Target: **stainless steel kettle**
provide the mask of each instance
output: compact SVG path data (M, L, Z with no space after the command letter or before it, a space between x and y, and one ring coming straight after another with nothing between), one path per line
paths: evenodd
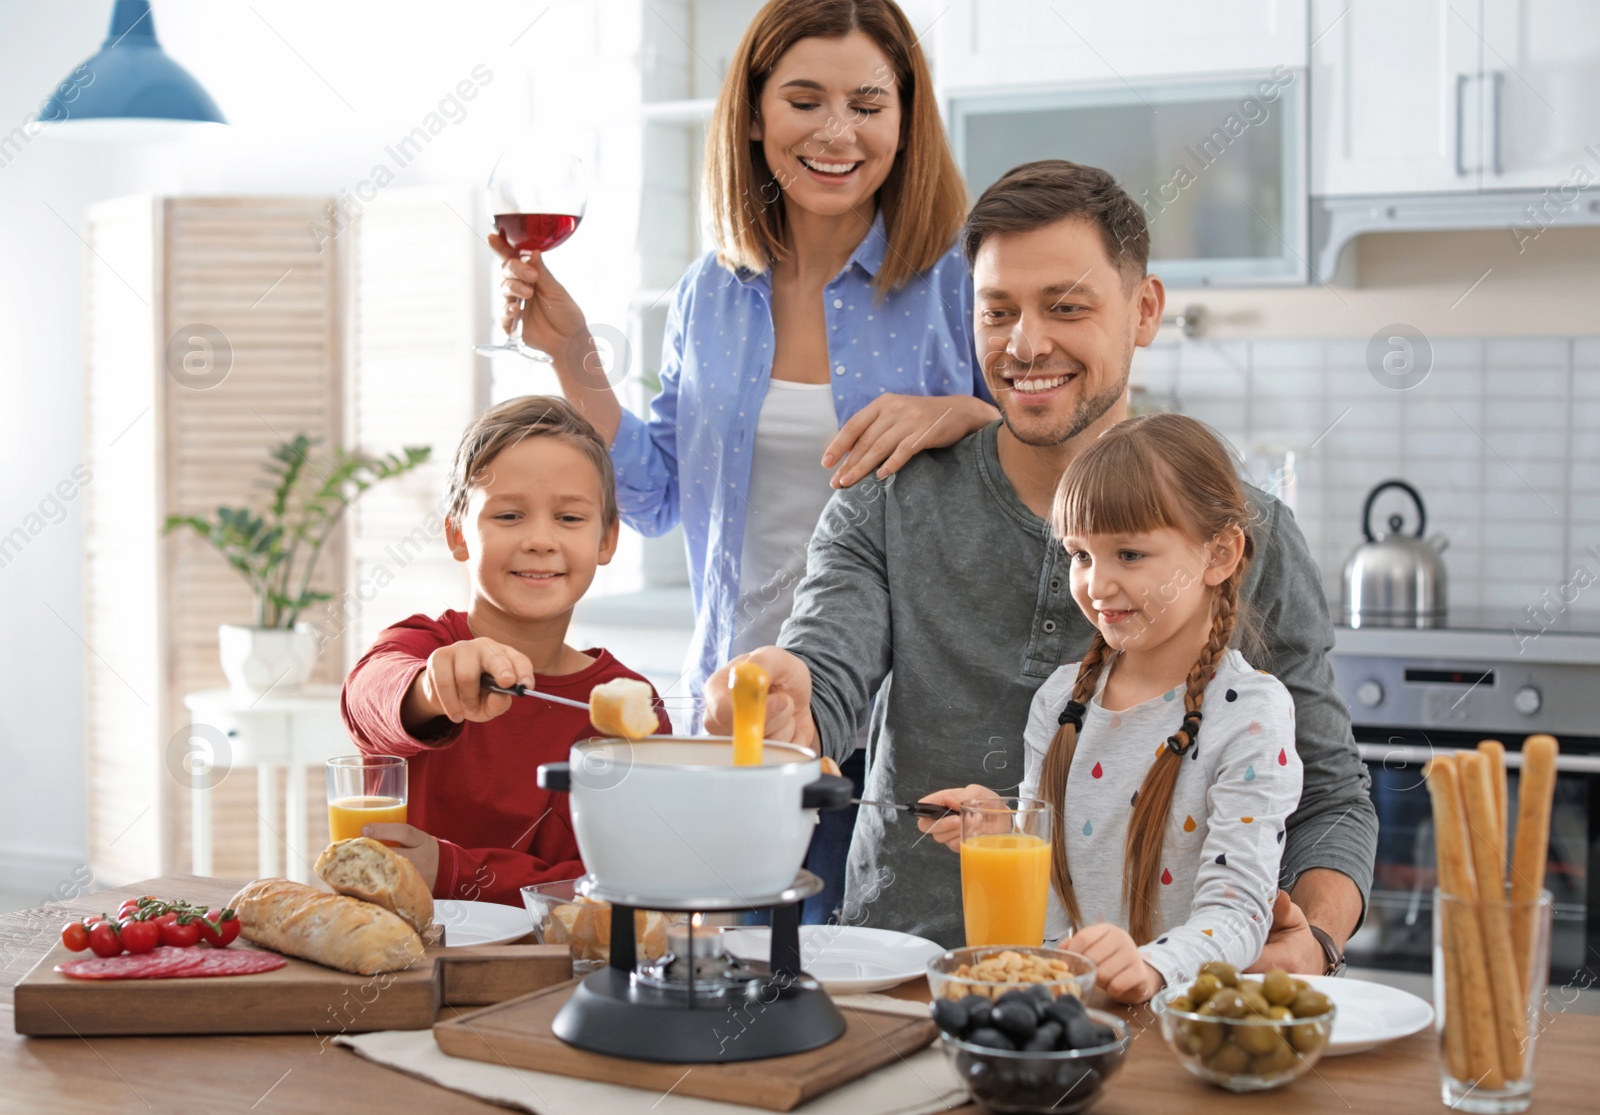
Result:
M1425 540L1426 511L1420 494L1406 482L1396 479L1380 483L1366 497L1361 521L1367 541L1355 548L1344 565L1342 581L1342 624L1351 627L1403 627L1428 628L1444 626L1447 609L1447 576L1441 556L1449 542L1442 534ZM1373 505L1382 492L1396 488L1405 491L1416 505L1418 519L1414 535L1402 533L1403 518L1397 514L1388 519L1389 532L1376 539L1370 522Z

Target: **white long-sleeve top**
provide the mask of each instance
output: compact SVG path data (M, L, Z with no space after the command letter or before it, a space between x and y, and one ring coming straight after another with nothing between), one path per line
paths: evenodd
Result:
M1287 819L1299 803L1303 770L1295 749L1294 702L1275 676L1253 669L1237 650L1229 650L1206 690L1198 739L1182 762L1165 831L1156 938L1141 944L1141 954L1173 986L1191 980L1205 962L1219 959L1244 968L1258 959L1270 927ZM1088 705L1067 783L1062 830L1052 838L1066 840L1069 868L1080 911L1087 924L1109 921L1128 927L1122 894L1126 840L1133 798L1168 737L1179 728L1184 711L1182 686L1125 710L1113 712L1101 705L1101 692L1112 670L1103 668L1094 698ZM1077 662L1059 667L1034 695L1025 736L1026 764L1020 795L1037 797L1042 763L1078 673ZM1053 941L1074 931L1052 887L1045 937Z

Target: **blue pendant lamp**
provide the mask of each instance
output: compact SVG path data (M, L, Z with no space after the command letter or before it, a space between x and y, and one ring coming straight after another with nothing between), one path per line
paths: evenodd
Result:
M41 109L40 119L50 133L90 140L141 140L177 138L227 122L213 99L185 69L168 57L157 41L149 0L116 0L109 33L99 52L62 80Z

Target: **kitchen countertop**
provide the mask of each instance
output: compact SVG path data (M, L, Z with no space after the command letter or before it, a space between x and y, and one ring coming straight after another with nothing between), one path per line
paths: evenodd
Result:
M362 1110L409 1110L443 1114L503 1112L503 1108L383 1068L311 1035L262 1035L205 1037L27 1038L14 1034L10 987L54 945L61 924L71 916L112 909L124 898L149 893L209 901L230 896L241 883L193 876L173 876L85 896L49 910L26 910L0 916L0 1075L5 1109L56 1113L188 1108L207 1111L301 1112L312 1115L350 1106L350 1097L360 1097ZM1289 1104L1296 1112L1439 1109L1437 1043L1430 1031L1351 1057L1326 1059L1286 1090L1240 1097L1206 1086L1183 1071L1161 1041L1148 1010L1124 1010L1136 1033L1127 1061L1094 1111L1105 1115L1160 1110L1236 1115L1243 1106L1274 1112ZM1593 1111L1593 1050L1600 1045L1600 1018L1555 1010L1539 1041L1536 1104L1540 1113ZM926 985L918 981L894 990L896 997L926 1000Z

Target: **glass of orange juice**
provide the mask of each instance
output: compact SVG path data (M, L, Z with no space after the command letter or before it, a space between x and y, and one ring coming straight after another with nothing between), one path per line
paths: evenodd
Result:
M370 823L405 823L407 819L407 761L402 757L355 755L327 759L327 789L330 841L338 841L360 836L363 825Z
M960 852L966 945L970 947L999 945L1040 946L1043 941L1050 876L1050 808L1043 800L1010 797L996 797L962 802L960 809L962 829Z

